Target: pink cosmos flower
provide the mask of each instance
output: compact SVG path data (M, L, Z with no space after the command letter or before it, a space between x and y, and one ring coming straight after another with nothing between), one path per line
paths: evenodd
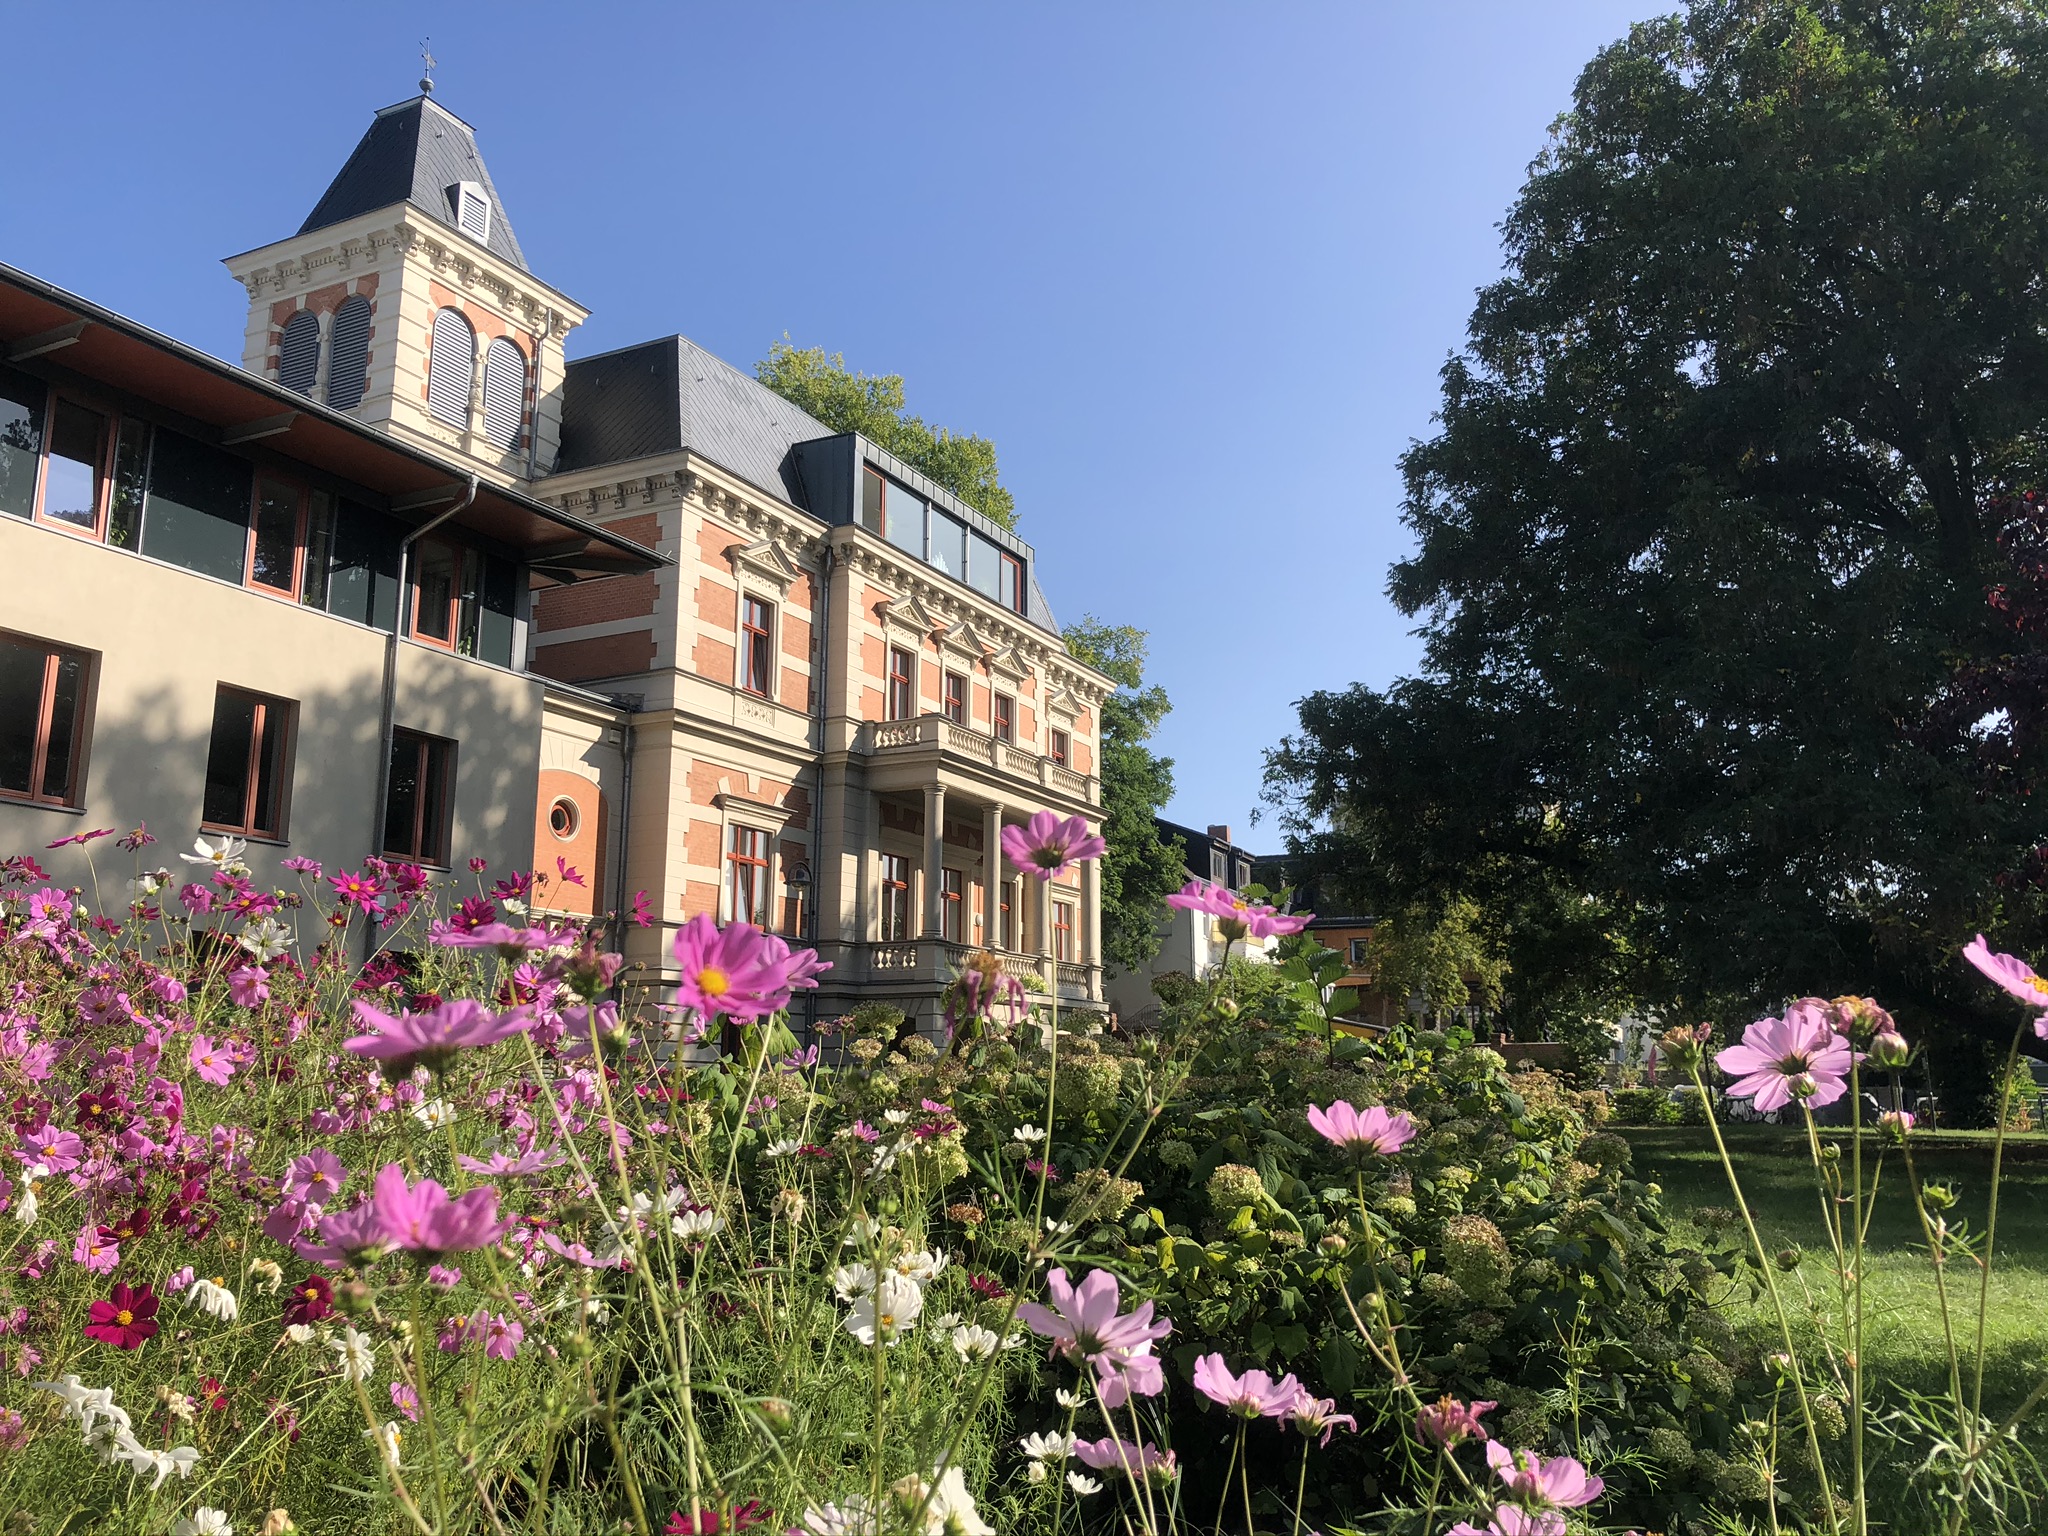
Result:
M1310 913L1283 913L1271 905L1254 902L1225 887L1194 879L1180 891L1169 895L1166 900L1169 906L1213 916L1227 941L1285 936L1301 932L1313 918Z
M47 1125L21 1137L19 1156L28 1164L42 1163L51 1173L69 1172L79 1166L85 1154L84 1142L76 1132Z
M289 1166L283 1185L284 1194L324 1208L338 1194L349 1178L348 1170L331 1150L320 1148L295 1158Z
M102 1236L99 1225L89 1221L80 1228L72 1253L73 1261L82 1265L90 1273L107 1273L119 1265L121 1255L118 1241L110 1236Z
M1084 818L1077 816L1061 819L1049 811L1038 811L1023 826L1005 825L1001 833L1002 851L1010 863L1042 883L1059 877L1079 861L1101 858L1106 851L1104 838L1089 833Z
M1131 1396L1154 1396L1164 1390L1165 1381L1162 1363L1151 1353L1152 1345L1148 1343L1133 1348L1111 1350L1096 1362L1097 1390L1105 1407L1113 1409L1123 1406Z
M495 1016L482 1004L472 999L454 999L425 1014L401 1012L396 1018L359 999L352 1004L359 1022L375 1032L346 1040L345 1048L357 1055L383 1062L386 1077L395 1080L409 1075L418 1064L437 1072L444 1072L460 1050L496 1043L532 1027L532 1011L520 1006Z
M389 1385L390 1398L395 1409L409 1421L417 1422L419 1418L419 1401L417 1393L409 1384L393 1380Z
M498 921L468 921L459 917L454 920L437 920L429 926L429 941L447 947L470 948L497 948L509 956L550 948L556 941L556 934L547 928L514 926Z
M1490 1438L1486 1429L1479 1421L1482 1415L1498 1405L1492 1400L1476 1400L1468 1406L1447 1395L1434 1404L1424 1406L1417 1414L1416 1427L1420 1436L1441 1447L1454 1446L1467 1439L1486 1440Z
M1096 1441L1075 1441L1072 1446L1072 1455L1094 1470L1120 1472L1130 1477L1148 1477L1169 1482L1178 1472L1175 1454L1170 1451L1162 1453L1150 1441L1135 1445L1111 1435Z
M1565 1517L1553 1510L1528 1511L1505 1503L1496 1508L1493 1518L1482 1528L1463 1521L1446 1532L1446 1536L1566 1536L1567 1524Z
M514 1359L524 1336L523 1325L518 1321L500 1315L482 1314L475 1320L474 1330L483 1340L485 1357L510 1361Z
M386 1163L376 1177L373 1198L376 1214L387 1241L399 1249L431 1255L478 1249L495 1242L512 1224L498 1218L498 1190L486 1185L451 1198L443 1186L430 1178L408 1188L401 1164Z
M260 966L242 965L230 972L228 978L231 997L237 1005L247 1008L256 1008L269 998L268 973Z
M749 923L732 923L721 931L709 914L700 914L677 931L672 950L682 974L677 987L677 1003L706 1019L718 1015L744 1021L767 1016L787 1006L790 996L790 959L787 945L767 943L769 936Z
M1311 1127L1330 1142L1353 1152L1392 1155L1406 1145L1416 1133L1414 1122L1405 1111L1388 1112L1383 1106L1373 1106L1361 1111L1341 1099L1324 1109L1311 1105L1306 1114Z
M1856 1057L1847 1042L1824 1023L1788 1010L1787 1017L1761 1019L1745 1028L1742 1042L1719 1052L1714 1060L1722 1072L1739 1078L1727 1090L1732 1097L1752 1098L1758 1112L1772 1112L1799 1098L1818 1108L1843 1096L1847 1090L1847 1076Z
M2048 982L2023 961L2011 955L1991 951L1980 933L1962 951L1963 957L1991 980L2024 1003L2036 1008L2048 1008ZM2048 1040L2048 1012L2035 1019L2034 1029L2037 1035Z
M1315 1397L1304 1388L1299 1393L1287 1416L1295 1429L1307 1437L1313 1437L1320 1433L1320 1445L1326 1447L1337 1428L1344 1427L1354 1434L1357 1430L1357 1422L1353 1415L1337 1413L1335 1400Z
M225 1085L232 1079L235 1069L233 1060L224 1047L205 1034L194 1034L188 1053L189 1064L202 1080L215 1085Z
M1539 1509L1571 1508L1586 1505L1598 1497L1604 1489L1604 1480L1590 1474L1579 1461L1564 1455L1547 1460L1533 1451L1511 1451L1496 1441L1489 1441L1486 1451L1488 1461L1518 1504Z
M391 1246L373 1199L346 1211L324 1213L319 1222L319 1244L309 1242L293 1234L282 1238L302 1259L332 1264L354 1262L364 1256ZM294 1224L303 1217L303 1208L293 1211L298 1202L288 1202L264 1222L265 1231L275 1237L288 1220Z
M1167 1319L1153 1320L1154 1303L1146 1300L1129 1315L1118 1316L1119 1286L1115 1275L1100 1269L1092 1271L1078 1286L1071 1285L1064 1267L1055 1269L1047 1276L1047 1288L1056 1310L1031 1302L1020 1304L1015 1315L1036 1333L1051 1338L1056 1351L1072 1361L1097 1364L1122 1352L1148 1350L1151 1343L1169 1334L1173 1325Z
M1221 1353L1201 1356L1195 1363L1193 1378L1196 1389L1235 1415L1249 1419L1284 1416L1291 1412L1303 1390L1298 1380L1291 1372L1276 1383L1264 1370L1249 1369L1240 1376L1232 1376Z
M188 993L183 983L170 975L158 973L149 980L148 989L158 1000L167 1006L175 1006L185 1001Z

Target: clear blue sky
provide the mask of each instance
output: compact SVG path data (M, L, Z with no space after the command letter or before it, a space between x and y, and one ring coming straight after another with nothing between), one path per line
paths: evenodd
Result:
M1161 740L1176 763L1175 819L1247 827L1266 749L1293 725L1292 701L1314 689L1387 681L1413 663L1418 646L1384 595L1385 567L1406 550L1396 455L1430 428L1439 366L1461 338L1474 291L1499 269L1497 225L1584 62L1634 20L1674 7L1624 2L1355 4L363 5L317 16L288 7L105 4L12 6L0 128L16 157L0 216L0 258L226 357L239 357L245 300L218 259L294 232L379 107L415 94L418 39L431 35L440 101L471 122L533 269L593 311L572 356L679 331L745 367L781 335L843 353L855 368L905 375L911 406L930 421L992 437L1056 614L1133 623L1151 632L1152 670L1176 703Z

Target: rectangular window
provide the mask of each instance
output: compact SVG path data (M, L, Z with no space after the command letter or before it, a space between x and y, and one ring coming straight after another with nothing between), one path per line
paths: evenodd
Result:
M293 702L222 685L217 691L205 777L202 822L208 829L269 838L283 838L290 763L290 738L294 707Z
M0 797L57 805L75 804L81 784L89 658L85 653L54 646L23 636L0 633Z
M951 576L964 582L967 576L966 561L966 528L960 521L934 508L930 517L930 536L929 563Z
M923 499L894 482L885 482L885 506L886 538L892 544L922 561L926 554L926 505Z
M1014 556L1004 553L1002 557L1002 569L999 601L1005 606L1021 613L1026 611L1026 588L1023 577L1022 563Z
M159 428L154 432L141 545L143 554L204 574L239 584L243 580L248 553L252 471L249 463L176 432Z
M880 937L883 942L904 942L911 937L911 876L910 861L907 856L884 854L881 860L881 886Z
M1240 858L1236 864L1237 886L1243 888L1251 883L1253 875L1253 869L1250 860Z
M416 544L413 551L416 573L413 585L412 637L435 645L453 649L457 631L457 604L462 552L454 546L435 539L425 539Z
M773 697L773 654L772 649L773 609L771 605L753 597L746 597L742 604L741 685L744 690L765 697Z
M1074 936L1075 908L1073 903L1062 901L1053 901L1054 951L1055 960L1072 962L1075 958Z
M1229 885L1229 861L1227 853L1219 848L1212 847L1209 854L1210 874L1211 881L1219 885Z
M860 519L861 526L879 536L885 534L885 483L883 477L875 470L866 467L863 476L863 492Z
M443 868L449 863L447 846L455 769L455 743L400 728L393 732L385 810L383 853Z
M967 717L967 679L961 674L949 671L944 674L943 713L950 722L965 725Z
M110 546L132 550L138 547L146 489L152 428L147 423L124 417L118 428L106 539Z
M110 422L108 416L61 397L53 401L41 510L45 520L62 523L85 533L98 535L103 471Z
M0 512L26 518L33 516L43 440L43 426L48 390L42 381L0 366Z
M1068 766L1070 751L1070 740L1068 732L1052 728L1048 733L1048 756L1051 762L1060 766Z
M940 935L944 940L955 943L963 942L965 904L964 899L965 883L963 871L944 867L941 872L940 895Z
M996 544L978 531L968 529L968 583L989 598L1001 601L1002 553Z
M249 541L248 585L293 597L298 591L301 508L303 498L299 487L266 474L257 476L255 505Z
M397 626L398 577L403 529L393 518L344 500L333 507L331 536L316 532L312 544L328 546L325 562L326 611L389 632Z
M916 715L915 682L915 659L911 652L901 648L891 647L888 654L888 718L892 720L908 719Z
M1369 939L1353 938L1349 943L1349 962L1355 968L1363 968L1367 962Z
M1016 949L1011 895L1012 887L1010 881L1000 881L997 888L999 913L998 942L1003 949Z
M768 928L770 898L769 835L765 830L735 825L731 830L729 854L729 908L731 920L746 922L763 929Z
M504 666L511 666L517 570L513 563L475 550L464 550L460 603L458 649L463 654Z
M996 692L993 696L993 733L997 739L1005 743L1014 743L1014 700L1009 696Z

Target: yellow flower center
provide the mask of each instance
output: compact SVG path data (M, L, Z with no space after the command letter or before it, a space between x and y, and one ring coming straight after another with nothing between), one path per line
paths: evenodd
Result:
M882 1327L887 1328L893 1328L895 1324L895 1319L893 1313L885 1313L881 1315L879 1320Z
M2028 979L2029 984L2039 995L2048 996L2048 981L2037 975L2030 975Z
M698 982L699 989L710 997L721 997L729 991L731 986L730 979L725 971L716 967L706 967L699 973Z
M116 1313L116 1320L118 1324L124 1327L131 1325L135 1319L131 1310L123 1309Z
M302 1290L301 1295L308 1301L312 1301L318 1299L319 1293L316 1288L309 1286Z
M211 1283L216 1286L222 1286L224 1283L224 1278L221 1276L215 1276L211 1278Z

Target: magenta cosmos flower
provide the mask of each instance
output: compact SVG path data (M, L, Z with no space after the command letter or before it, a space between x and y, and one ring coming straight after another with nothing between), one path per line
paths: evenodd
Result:
M1101 1269L1092 1271L1078 1286L1070 1284L1065 1268L1056 1268L1047 1276L1047 1287L1054 1304L1052 1309L1030 1301L1019 1305L1016 1316L1035 1332L1052 1339L1054 1349L1069 1360L1097 1365L1133 1351L1148 1351L1151 1344L1171 1332L1171 1321L1153 1318L1154 1304L1146 1300L1130 1314L1119 1316L1120 1295L1117 1277Z
M1320 1435L1319 1445L1326 1447L1336 1430L1341 1426L1356 1434L1357 1422L1354 1416L1336 1412L1336 1400L1315 1397L1305 1388L1301 1388L1287 1415L1293 1427L1308 1439Z
M86 1337L126 1350L135 1350L160 1331L155 1319L160 1304L149 1283L133 1288L124 1283L115 1283L110 1300L92 1302L90 1310L91 1320L84 1330Z
M1567 1522L1563 1515L1553 1510L1526 1511L1508 1503L1497 1507L1491 1520L1482 1528L1463 1521L1450 1529L1445 1536L1566 1536Z
M387 1242L402 1250L431 1255L480 1249L495 1241L511 1224L498 1218L498 1191L486 1185L451 1198L443 1186L430 1178L408 1188L402 1166L389 1162L376 1175L373 1198L376 1217Z
M1073 1456L1095 1470L1121 1472L1130 1477L1145 1477L1161 1482L1170 1482L1178 1473L1176 1456L1173 1451L1162 1452L1151 1442L1134 1444L1111 1435L1096 1441L1076 1440L1071 1447Z
M734 923L721 930L708 914L700 914L681 927L674 940L673 953L682 975L677 985L677 1003L708 1019L716 1014L744 1022L773 1014L788 1005L793 987L814 984L813 975L820 967L812 950L792 954L784 942L747 923Z
M1324 1109L1311 1105L1306 1115L1312 1128L1333 1144L1355 1152L1393 1155L1416 1135L1415 1123L1405 1111L1390 1112L1381 1106L1373 1106L1361 1111L1341 1099Z
M1168 905L1213 916L1227 941L1285 936L1301 932L1313 917L1307 913L1284 913L1269 904L1255 902L1225 887L1195 880L1166 898Z
M1787 1017L1761 1019L1745 1028L1742 1042L1719 1052L1714 1060L1721 1071L1738 1078L1727 1090L1731 1097L1752 1098L1758 1112L1772 1112L1798 1099L1820 1107L1845 1095L1847 1076L1856 1057L1846 1040L1810 1016L1789 1011Z
M1298 1380L1291 1372L1276 1382L1263 1370L1249 1369L1240 1376L1233 1376L1220 1352L1199 1357L1194 1366L1193 1379L1196 1389L1235 1415L1248 1419L1285 1416L1291 1412L1303 1392Z
M2013 996L2034 1008L2048 1008L2048 982L2023 961L2012 955L1991 951L1981 933L1962 951L1963 957L1982 973ZM2035 1019L2034 1029L2037 1036L2048 1040L2048 1012Z
M1604 1488L1603 1479L1589 1474L1581 1463L1565 1455L1547 1460L1533 1451L1512 1451L1494 1441L1487 1444L1487 1459L1516 1502L1526 1508L1553 1509L1583 1506L1598 1498Z
M1023 825L1005 825L1001 834L1002 851L1011 864L1039 881L1049 881L1063 874L1077 862L1099 858L1107 851L1104 838L1089 833L1084 818L1077 816L1061 819L1049 811L1038 811Z
M1475 1400L1469 1406L1447 1395L1436 1403L1423 1406L1416 1415L1417 1434L1439 1446L1450 1447L1469 1439L1486 1440L1490 1438L1486 1429L1480 1422L1482 1415L1496 1407L1497 1403L1490 1400Z
M394 1081L409 1075L418 1064L437 1072L445 1071L460 1050L496 1043L526 1030L534 1022L531 1012L522 1006L495 1016L478 1001L455 998L424 1014L405 1012L393 1017L358 999L353 1005L358 1022L374 1032L346 1040L345 1047L353 1054L382 1062L385 1075Z

